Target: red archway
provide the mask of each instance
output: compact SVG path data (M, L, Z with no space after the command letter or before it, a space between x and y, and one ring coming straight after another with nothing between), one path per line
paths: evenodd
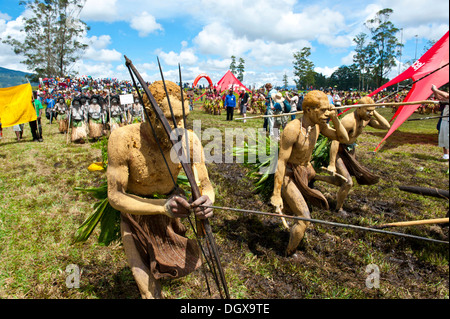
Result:
M213 88L213 83L209 76L207 74L203 73L201 74L199 74L195 79L193 85L193 87L195 87L200 79L205 77L208 82L211 88L212 86Z

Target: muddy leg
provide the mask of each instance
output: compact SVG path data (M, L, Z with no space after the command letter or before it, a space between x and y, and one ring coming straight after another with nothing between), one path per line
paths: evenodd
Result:
M337 199L336 210L341 214L345 215L347 214L343 209L343 204L350 190L353 186L353 183L352 178L345 166L341 158L336 159L336 171L347 179L347 182L343 183L342 184L338 192L337 193Z
M129 226L122 219L121 224L121 229L123 244L126 256L127 256L128 262L143 299L161 299L161 287L160 282L153 277L148 268L142 261L139 253L136 248Z
M289 206L289 210L292 212L294 216L298 216L308 218L310 218L310 213L307 205L301 193L293 181L289 177L285 177L284 182L282 189L282 196L285 203ZM288 245L286 251L286 255L289 256L293 254L296 250L298 246L303 238L307 227L310 222L307 222L296 220L291 228L290 233L290 237Z

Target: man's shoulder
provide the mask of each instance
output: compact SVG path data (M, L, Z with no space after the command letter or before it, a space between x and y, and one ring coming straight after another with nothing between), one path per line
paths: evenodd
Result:
M288 135L291 137L298 136L300 133L301 123L299 119L295 119L293 120L288 122L284 129L282 134Z

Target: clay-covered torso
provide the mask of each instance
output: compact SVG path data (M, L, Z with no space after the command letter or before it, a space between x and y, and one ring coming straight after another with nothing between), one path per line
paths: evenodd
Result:
M310 131L308 134L307 129L303 128L300 132L301 123L299 119L296 119L296 126L295 133L297 134L296 141L293 145L291 154L289 158L288 163L294 164L307 165L311 159L312 153L318 137L319 133L318 125L312 126Z
M120 128L121 134L121 143L118 151L126 158L129 171L127 191L125 192L142 196L149 196L155 194L168 194L173 190L174 184L168 174L168 170L160 151L152 135L149 127L141 127L146 124L137 123ZM181 164L172 162L170 158L170 147L165 146L163 151L175 181L181 168Z

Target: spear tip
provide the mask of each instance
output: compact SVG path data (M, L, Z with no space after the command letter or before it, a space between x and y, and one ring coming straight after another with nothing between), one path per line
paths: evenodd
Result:
M131 64L131 60L125 55L124 56L126 62L125 63L127 67Z

